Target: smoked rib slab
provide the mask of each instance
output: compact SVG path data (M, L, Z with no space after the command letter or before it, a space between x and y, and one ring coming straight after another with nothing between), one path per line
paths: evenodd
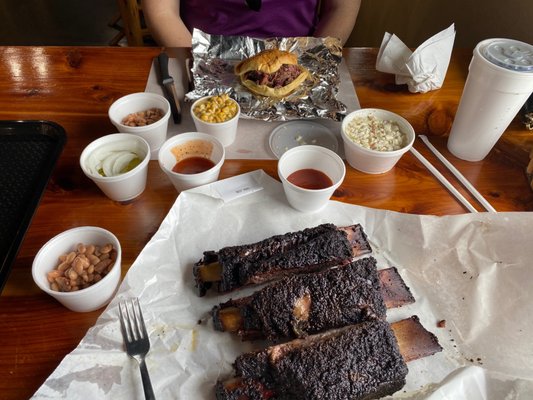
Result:
M360 400L371 400L390 395L399 390L405 385L405 378L408 372L406 361L431 355L442 350L436 337L421 325L417 316L406 319L389 325L386 321L378 320L369 321L278 345L272 346L262 350L241 355L234 362L236 377L225 381L218 381L216 387L216 396L218 400L264 400L274 398L280 400L288 399L297 400L339 400L343 399ZM405 340L397 340L398 335Z
M325 268L350 262L353 258L371 252L371 247L360 224L343 227L337 227L332 224L323 224L315 227L274 236L255 243L237 246L224 247L218 251L204 251L203 258L192 268L199 296L205 295L208 289L214 286L218 292L225 293L247 285L271 281L290 274L318 271Z
M354 324L373 318L386 319L386 308L413 303L414 299L408 288L394 268L378 271L376 260L372 257L366 257L340 267L335 267L321 272L288 276L244 298L234 299L214 307L212 311L214 326L217 330L235 332L244 339L265 338L271 340L277 340L283 338L297 338L331 329Z

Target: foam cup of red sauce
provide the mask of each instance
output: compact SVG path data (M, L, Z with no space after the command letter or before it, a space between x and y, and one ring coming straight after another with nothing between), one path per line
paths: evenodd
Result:
M292 207L301 212L316 212L326 207L335 190L342 184L346 171L344 161L334 152L321 146L303 145L291 149L285 152L278 161L278 175L282 183L287 200Z
M158 159L160 167L166 174L178 192L179 192L216 181L225 158L225 152L224 147L218 139L208 134L197 132L187 132L172 137L165 142L161 147L159 151Z

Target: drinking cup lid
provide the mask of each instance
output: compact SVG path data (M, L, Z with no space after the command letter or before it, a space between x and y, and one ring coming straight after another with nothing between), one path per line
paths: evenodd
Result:
M482 55L491 62L501 67L512 70L524 72L533 72L533 46L529 44L519 41L507 39L496 39L488 43L481 51Z

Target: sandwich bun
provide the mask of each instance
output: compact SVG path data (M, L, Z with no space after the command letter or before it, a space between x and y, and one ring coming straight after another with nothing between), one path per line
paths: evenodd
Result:
M238 75L242 85L254 93L265 96L272 97L283 97L289 94L293 91L305 81L309 75L308 71L298 64L298 59L296 55L290 52L276 49L272 49L263 51L251 57L240 62L235 68L235 74ZM264 84L260 84L248 78L249 73L257 72L270 75L274 74L281 69L285 65L294 65L293 70L300 71L298 75L286 85L274 87Z
M235 68L235 72L238 76L254 70L270 74L276 72L283 64L296 65L298 64L298 60L295 54L289 52L276 49L269 50L265 50L251 57L240 62Z

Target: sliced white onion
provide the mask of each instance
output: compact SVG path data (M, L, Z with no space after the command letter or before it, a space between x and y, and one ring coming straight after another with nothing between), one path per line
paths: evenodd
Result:
M107 177L119 175L127 166L131 160L138 157L141 161L147 155L140 144L134 140L129 139L127 140L121 140L104 145L96 149L88 156L86 164L88 169L95 175L101 175L100 171Z
M138 158L138 155L132 152L120 152L120 156L115 159L113 167L112 166L113 175L119 175L128 165L133 159Z
M119 158L122 152L109 152L102 160L102 168L104 173L106 177L110 177L115 175L113 172L113 167L117 158Z

